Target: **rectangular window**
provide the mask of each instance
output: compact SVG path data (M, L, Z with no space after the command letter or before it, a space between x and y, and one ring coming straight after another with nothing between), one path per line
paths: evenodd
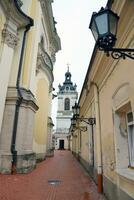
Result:
M133 114L134 113L130 112L128 113L127 114L127 119L128 133L128 140L129 150L129 154L130 166L133 167L134 167L134 125Z

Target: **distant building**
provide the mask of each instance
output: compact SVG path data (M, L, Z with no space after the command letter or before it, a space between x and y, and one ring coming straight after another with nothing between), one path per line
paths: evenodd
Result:
M57 93L58 101L57 118L56 116L57 121L55 137L55 148L58 149L68 149L69 147L68 139L69 133L69 129L71 121L72 113L72 107L75 103L78 97L78 94L76 90L77 86L78 85L74 84L73 83L71 80L71 74L68 68L68 70L65 74L65 80L61 86L59 83L59 92Z

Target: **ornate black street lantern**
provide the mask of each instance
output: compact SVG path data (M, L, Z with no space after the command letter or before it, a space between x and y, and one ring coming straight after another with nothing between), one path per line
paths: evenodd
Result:
M73 135L73 133L76 129L80 129L79 130L84 132L87 131L87 127L85 126L77 126L76 123L77 125L77 120L76 116L73 115L72 119L71 117L71 131Z
M74 128L75 127L78 120L81 121L82 121L90 125L94 125L96 123L95 118L91 118L93 117L89 118L79 117L80 113L80 107L75 101L75 105L73 107L72 105L73 117L71 119L71 124Z
M73 117L71 119L71 123L70 130L73 137L75 136L76 137L78 136L73 134L75 131L76 130L78 129L79 130L82 132L86 132L88 130L87 127L88 126L79 126L79 122L84 122L89 125L91 125L92 135L92 141L94 141L93 136L93 128L96 123L96 119L92 117L89 118L79 117L80 113L80 105L79 107L78 103L75 102L75 104L72 108L73 113Z
M73 115L76 117L78 117L80 112L80 107L75 101L75 105L73 106L72 107Z
M73 116L71 119L71 123L72 127L75 127L76 125L76 118Z
M93 13L90 24L90 26L89 26L93 34L98 46L103 49L104 48L110 48L114 46L115 44L116 39L117 25L119 17L114 13L111 10L102 8L101 9L98 13Z
M116 40L117 27L119 18L116 13L115 13L109 9L100 8L102 9L97 13L94 12L92 15L91 20L89 27L91 30L96 41L97 47L98 45L99 50L103 50L109 56L110 51L112 56L112 57L116 59L128 57L134 59L134 49L133 49L113 48L115 44Z

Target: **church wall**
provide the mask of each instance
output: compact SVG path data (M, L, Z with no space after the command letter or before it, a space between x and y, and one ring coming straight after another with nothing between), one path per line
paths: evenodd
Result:
M35 159L35 155L33 152L33 134L34 122L37 123L37 128L41 134L37 135L36 139L40 145L36 145L37 153L46 153L47 143L48 116L49 118L51 114L52 85L53 79L52 69L48 71L47 64L43 66L45 70L42 70L42 75L44 82L38 82L42 80L37 79L37 71L39 74L40 69L37 70L37 62L39 46L39 44L43 35L47 44L44 49L50 53L50 60L55 57L55 53L60 49L60 40L57 34L54 30L53 15L50 1L27 0L23 0L22 10L29 16L34 19L34 24L26 34L26 39L24 47L24 51L20 81L19 85L20 87L19 91L16 90L16 84L22 46L23 37L26 25L29 23L28 18L22 17L22 13L16 12L14 1L6 1L2 0L0 3L0 13L2 13L2 21L0 18L0 30L2 30L5 18L9 19L5 27L5 31L10 31L12 36L9 41L8 32L4 32L4 41L0 38L0 55L0 71L2 71L0 80L1 82L0 86L2 86L0 93L1 98L0 101L0 129L2 120L3 118L2 128L2 132L0 132L0 141L1 145L0 154L0 171L3 173L11 173L12 154L11 149L11 144L14 120L16 104L17 100L22 98L19 108L18 122L16 122L17 128L15 149L17 153L17 163L14 169L19 173L25 173L33 169L36 163ZM1 2L5 5L11 3L12 20L10 20L7 13L2 11ZM44 13L49 16L45 18L44 28L42 20ZM39 109L39 113L36 118L40 118L35 122L35 112ZM7 127L6 121L10 122ZM14 21L14 16L16 17L15 24ZM41 113L41 108L45 112ZM42 6L44 2L46 6ZM52 65L55 63L52 60ZM50 43L50 37L51 39L51 46ZM26 141L22 138L25 137ZM4 118L2 114L2 113L4 113Z
M1 132L1 127L3 116L4 109L5 103L6 94L7 90L9 77L11 68L11 65L13 57L14 48L10 47L6 41L5 43L6 38L6 34L5 37L2 33L4 26L6 22L6 15L4 11L0 5L0 72L1 70L0 77L0 111L0 130ZM11 32L10 28L11 33L15 34L17 39L16 30L17 28L13 23L9 22L14 28ZM13 43L12 42L11 39L9 42ZM7 25L8 27L8 24ZM6 28L5 29L6 31Z
M25 49L25 56L23 64L22 79L22 86L26 88L29 88L35 95L36 87L35 83L36 67L37 57L38 49L38 45L40 38L41 30L40 26L41 22L41 13L40 2L38 1L31 1L31 5L29 5L29 16L31 16L34 20L34 25L30 30L28 33L26 46ZM27 4L30 4L30 2L28 3L27 1Z
M35 120L34 137L34 143L33 148L34 152L36 152L37 159L44 159L46 155L47 141L47 130L48 112L48 105L47 107L49 100L49 86L48 81L47 81L44 79L39 79L37 83L37 92L36 96L37 100L37 104L40 105L38 112L36 113ZM43 94L42 91L45 91Z

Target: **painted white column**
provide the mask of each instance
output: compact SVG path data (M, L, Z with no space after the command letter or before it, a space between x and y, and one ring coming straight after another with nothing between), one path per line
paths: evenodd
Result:
M53 127L53 123L51 118L52 104L52 95L53 87L49 81L50 86L48 87L50 87L49 90L49 94L48 107L49 105L48 110L48 119L47 134L47 151L49 152L52 148L52 139Z
M3 115L5 104L6 95L8 86L9 79L10 73L12 62L14 50L15 45L16 47L17 41L17 35L11 31L10 30L8 27L8 25L6 24L2 32L2 40L3 44L1 60L0 65L0 72L1 70L0 77L0 130L1 132L1 127L2 123ZM11 23L10 21L10 27L13 27Z

